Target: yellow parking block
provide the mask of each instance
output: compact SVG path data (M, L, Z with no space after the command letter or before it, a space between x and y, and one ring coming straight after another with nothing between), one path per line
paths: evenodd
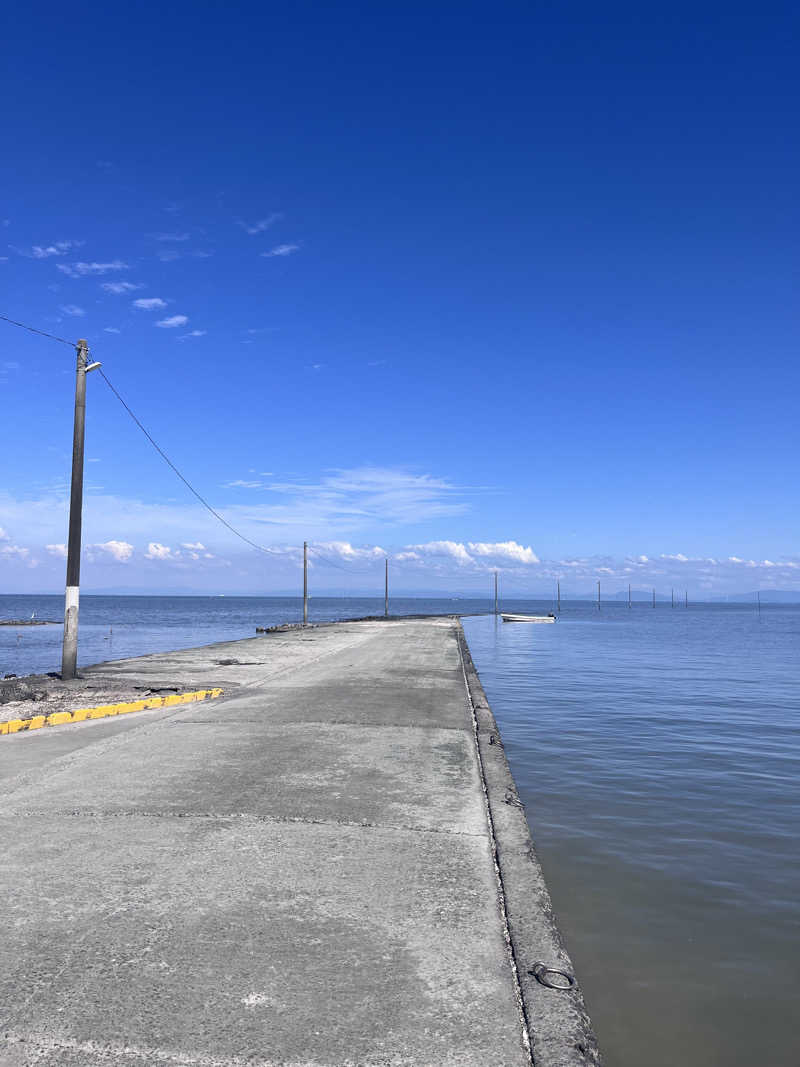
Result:
M0 735L12 734L21 731L80 722L90 719L97 719L139 711L168 707L219 697L223 691L220 687L164 696L149 697L134 701L104 705L93 708L76 709L72 712L54 712L47 716L40 715L25 719L16 719L0 723Z
M73 721L72 713L64 711L65 712L55 712L47 716L46 723L48 726L59 725Z

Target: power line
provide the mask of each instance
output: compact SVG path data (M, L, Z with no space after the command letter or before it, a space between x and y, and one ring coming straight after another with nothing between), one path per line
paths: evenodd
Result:
M285 555L274 549L270 549L251 540L229 523L194 487L158 444L117 390L102 369L98 368L101 376L127 413L157 452L200 503L223 525L239 539L257 551L274 556ZM358 575L373 575L373 571L361 568L357 569L337 562L322 554L321 550L309 544L309 549L320 562L349 574ZM0 320L33 333L76 348L76 343L0 314ZM461 576L446 576L457 581Z
M355 569L336 562L328 557L322 555L321 551L312 545L309 545L309 551L313 553L316 558L325 563L335 568L350 574L373 575L373 571L362 569Z
M7 322L10 324L31 332L70 346L75 349L76 345L75 342L56 336L21 322L12 319L4 315L0 315L0 320Z
M276 551L265 547L254 542L241 533L234 527L217 511L210 504L193 486L172 461L151 435L110 381L104 371L100 369L101 376L111 391L117 398L131 418L154 448L188 489L213 516L238 538L256 550L271 555L283 555Z
M282 555L274 550L269 549L254 542L241 533L217 512L209 503L192 485L167 455L144 426L110 381L102 369L98 368L104 381L151 444L173 471L200 502L213 516L237 537L256 550L271 555ZM1 314L0 320L28 331L76 348L76 344Z

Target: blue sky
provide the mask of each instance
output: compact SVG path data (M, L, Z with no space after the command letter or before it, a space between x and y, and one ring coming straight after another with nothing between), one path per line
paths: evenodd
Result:
M797 396L798 81L795 48L800 20L795 6L670 5L417 4L81 5L77 11L46 2L16 10L2 43L5 151L0 204L0 312L69 339L86 337L111 380L188 478L243 534L276 551L267 557L246 548L201 508L153 451L97 375L89 380L83 587L265 592L294 589L302 539L320 545L313 579L319 589L380 589L383 554L391 556L396 588L484 590L498 566L509 590L589 589L593 582L711 592L800 587ZM63 582L74 357L69 348L0 323L5 463L0 488L0 589L55 592Z

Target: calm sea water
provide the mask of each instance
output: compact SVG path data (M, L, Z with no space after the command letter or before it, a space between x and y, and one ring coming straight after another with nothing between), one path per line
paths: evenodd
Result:
M490 617L463 619L468 641L503 735L565 939L572 954L609 1067L751 1067L798 1067L800 1038L795 1022L800 978L800 608L720 605L661 606L606 604L600 613L591 603L565 603L557 626L507 625ZM83 597L81 604L81 664L253 635L255 626L301 619L300 599ZM0 628L0 674L59 669L61 627ZM313 599L311 621L382 613L383 599ZM0 617L59 617L64 607L58 597L0 597ZM487 601L393 599L395 613L486 611ZM506 600L508 610L547 611L553 604Z
M796 1067L800 1062L800 1032L796 1024L800 972L800 607L717 606L664 607L568 604L556 626L507 625L489 618L463 620L469 644L500 727L563 933L576 966L609 1067L752 1067Z
M255 636L255 627L302 621L302 597L195 597L99 596L83 595L80 602L79 666L149 653L193 647L219 641ZM63 628L59 626L12 627L0 626L0 676L10 672L18 674L60 671ZM309 622L320 622L384 613L384 598L313 598L309 602ZM38 619L63 620L63 596L0 596L0 619L30 619L33 612ZM392 598L389 609L396 614L446 614L461 611L487 611L488 600Z

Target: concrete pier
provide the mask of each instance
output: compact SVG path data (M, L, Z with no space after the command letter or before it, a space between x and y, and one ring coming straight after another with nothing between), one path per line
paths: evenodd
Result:
M216 701L0 737L0 806L4 964L0 978L0 1066L137 1067L428 1067L574 1067L601 1062L578 985L553 920L550 904L500 738L455 618L344 623L106 664L79 672L100 686L223 687Z

